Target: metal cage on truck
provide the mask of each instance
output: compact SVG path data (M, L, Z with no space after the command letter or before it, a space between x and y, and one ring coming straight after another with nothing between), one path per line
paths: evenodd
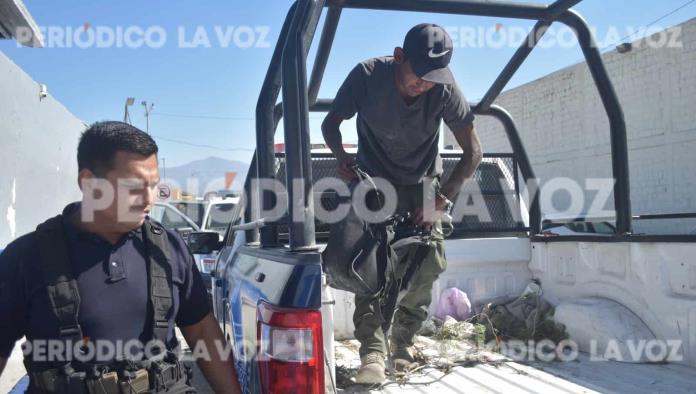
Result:
M612 162L617 233L621 236L629 235L632 229L626 127L620 103L587 23L578 13L570 9L582 0L559 0L550 5L537 5L498 1L444 0L298 0L292 6L285 20L266 75L256 109L256 133L257 147L245 185L247 196L246 222L254 220L250 206L253 198L267 210L276 204L271 192L259 193L251 188L253 178L275 179L274 135L280 121L284 121L286 155L285 160L289 217L300 217L305 219L286 223L267 223L263 228L250 230L246 239L263 247L278 245L278 224L289 225L289 244L292 251L314 249L316 241L313 200L311 195L312 175L308 112L328 111L333 100L317 97L343 9L361 9L426 12L536 20L536 24L480 102L471 104L475 115L494 117L501 122L507 135L522 177L527 184L535 185L536 177L512 116L504 109L493 103L535 47L551 24L558 22L571 27L575 33L596 85L610 123ZM309 49L316 32L321 14L325 7L327 12L313 69L308 81L306 64ZM541 229L541 213L537 187L529 206L529 228L531 235L539 234ZM276 103L282 90L282 103Z

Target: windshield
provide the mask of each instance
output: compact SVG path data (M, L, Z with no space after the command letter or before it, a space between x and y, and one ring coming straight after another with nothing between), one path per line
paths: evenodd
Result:
M224 232L232 220L234 215L235 209L236 204L232 203L226 203L222 204L216 204L212 205L210 209L210 213L207 220L205 228L211 230Z
M206 204L205 202L178 202L174 204L176 208L187 216L193 221L200 227L202 227L205 212Z

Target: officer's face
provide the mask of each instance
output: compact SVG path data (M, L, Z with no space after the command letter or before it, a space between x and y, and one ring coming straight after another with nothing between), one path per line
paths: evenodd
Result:
M112 169L106 173L102 179L113 191L109 197L108 193L98 193L98 201L91 203L95 206L94 215L100 219L98 222L109 227L108 231L121 232L128 232L141 226L149 213L154 201L155 186L159 183L158 159L156 155L146 157L138 154L119 151L115 154L112 164ZM89 204L92 193L82 188L86 195L82 202Z

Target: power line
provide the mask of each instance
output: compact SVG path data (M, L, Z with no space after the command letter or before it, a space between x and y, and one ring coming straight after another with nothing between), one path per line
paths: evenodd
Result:
M151 114L154 116L159 116L179 118L202 119L222 120L243 121L253 121L256 119L254 117L232 116L205 115L199 114L180 114L170 113L156 112ZM323 119L323 116L310 116L310 119Z
M599 49L601 53L610 48L615 47L621 43L626 42L626 40L636 35L642 31L646 31L650 27L670 16L680 11L695 2L696 0L690 0L678 7L661 16L655 20L644 26L636 32L635 32L624 37L614 43ZM571 63L571 66L574 65L585 63L587 60L584 56Z
M630 34L622 38L618 41L613 44L609 45L601 49L603 51L611 47L614 47L620 43L624 42L629 39L636 35L642 31L645 31L654 25L672 15L680 11L690 5L696 2L696 0L689 0L689 1L663 15L655 20L644 26L638 31Z
M182 118L205 119L225 120L246 121L251 121L255 119L251 117L235 117L225 116L203 115L185 114L181 114L167 113L157 112L152 115L159 116L171 117Z
M236 151L240 151L253 152L255 149L247 148L223 148L216 146L204 144L200 144L181 140L158 136L153 135L154 138L174 143L195 147L211 149L215 150L231 152Z

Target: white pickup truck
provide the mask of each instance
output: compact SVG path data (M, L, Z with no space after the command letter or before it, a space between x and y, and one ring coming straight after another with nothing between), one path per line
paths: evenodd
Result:
M513 152L506 154L489 154L473 178L493 219L484 222L464 216L455 223L455 232L444 242L449 267L433 288L433 299L437 301L443 289L457 287L479 305L502 296L518 297L533 278L540 284L543 299L555 306L554 321L564 323L571 345L556 355L568 361L545 362L529 351L527 359L515 361L485 352L487 361L442 370L423 368L408 381L395 380L375 392L492 392L496 393L599 392L646 393L696 392L696 237L692 235L633 235L626 130L623 112L587 22L571 8L582 0L559 0L549 5L522 4L518 2L458 0L299 0L294 3L283 26L257 105L257 148L245 186L245 223L228 229L212 278L215 313L226 336L233 345L238 375L246 393L314 393L357 390L348 381L336 387L336 353L344 360L353 344L334 341L351 338L352 296L327 288L320 254L329 226L314 219L315 206L330 200L312 193L314 184L336 171L332 156L311 152L308 111L328 111L332 100L317 97L343 9L412 11L533 20L537 23L480 102L470 104L475 115L493 117L502 123ZM615 234L544 234L537 179L512 115L493 103L553 22L567 25L575 32L609 121L612 159ZM257 179L277 179L287 185L287 198L278 200L272 193L255 188ZM321 17L325 22L310 77L307 73L307 56ZM254 203L267 210L278 204L288 209L284 218L266 218L255 216ZM285 137L285 154L275 155L273 149L275 131L282 118ZM443 155L450 168L457 155ZM692 218L696 215L667 215L663 218Z
M543 298L555 306L555 321L564 324L577 353L551 362L533 348L522 353L502 355L453 341L438 343L422 337L419 346L442 350L443 345L478 355L489 361L451 368L424 368L405 381L396 379L373 392L574 392L695 392L696 364L696 265L690 257L696 252L696 243L684 241L585 234L581 236L525 236L528 220L523 214L517 223L511 210L525 211L524 203L506 207L505 201L519 201L510 169L515 161L506 155L487 155L475 176L494 217L488 228L468 219L455 224L455 231L445 242L448 267L433 287L432 316L443 289L456 287L464 291L475 305L504 297L518 297L533 279L541 284ZM321 384L327 392L353 392L360 388L335 376L336 363L343 374L360 363L355 348L349 341L353 334L353 295L326 287L319 257L329 227L317 222L318 249L292 253L286 246L264 247L246 241L245 226L230 229L213 274L215 312L229 341L233 343L240 379L249 392L272 392L263 382L310 390L313 384ZM335 163L326 153L312 153L315 180L329 175ZM280 339L273 333L284 333L281 339L293 344L297 357L280 352L276 361L263 342ZM447 175L458 155L454 153L443 153ZM272 358L270 362L260 363L259 351ZM284 155L279 154L280 176L284 170ZM486 183L510 186L504 190L491 188ZM280 230L280 238L287 234L287 227ZM321 369L310 360L324 364ZM317 196L318 203L328 198Z

